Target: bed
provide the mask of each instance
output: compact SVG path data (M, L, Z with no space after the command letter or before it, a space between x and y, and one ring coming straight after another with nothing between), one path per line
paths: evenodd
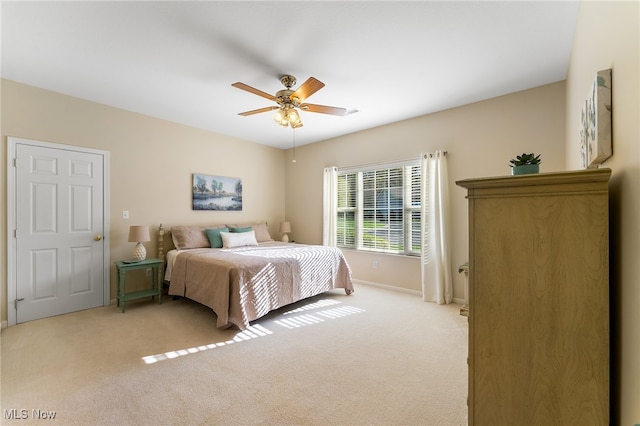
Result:
M165 282L169 282L168 294L188 298L211 308L217 314L217 328L235 327L244 330L255 320L280 307L335 289L343 289L347 295L354 292L350 269L341 251L335 247L286 243L275 241L270 236L267 223L200 226L175 226L170 228L172 247L166 254ZM161 224L158 235L158 257L164 258L164 229Z

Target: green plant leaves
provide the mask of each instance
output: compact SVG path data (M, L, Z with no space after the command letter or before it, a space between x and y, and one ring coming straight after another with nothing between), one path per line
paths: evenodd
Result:
M536 155L533 153L524 153L521 155L516 155L516 158L510 160L510 167L522 165L532 165L541 163L540 154Z

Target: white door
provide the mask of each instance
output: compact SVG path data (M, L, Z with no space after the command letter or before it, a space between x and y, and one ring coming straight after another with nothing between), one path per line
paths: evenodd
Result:
M107 285L105 259L104 182L105 162L104 155L74 147L43 144L15 143L15 272L15 299L9 298L9 311L15 308L15 318L18 323L104 305Z

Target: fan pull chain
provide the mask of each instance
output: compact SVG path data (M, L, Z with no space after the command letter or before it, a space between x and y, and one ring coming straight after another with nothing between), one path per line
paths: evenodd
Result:
M292 162L295 163L296 161L296 147L295 132L295 128L292 128L293 134L293 157Z

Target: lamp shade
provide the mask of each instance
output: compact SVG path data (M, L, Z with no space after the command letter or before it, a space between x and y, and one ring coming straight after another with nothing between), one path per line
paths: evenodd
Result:
M138 226L130 226L128 241L131 242L143 242L150 241L149 227L144 225Z
M146 256L146 249L142 243L144 241L150 241L149 227L144 225L140 226L131 226L129 231L129 235L128 242L137 242L132 254L133 260L138 261L145 260Z
M290 222L285 221L280 223L280 233L282 233L282 241L287 243L289 242L289 238L287 234L291 232L291 227Z
M290 233L291 231L291 227L290 222L286 221L287 222L281 222L280 225L280 233Z

